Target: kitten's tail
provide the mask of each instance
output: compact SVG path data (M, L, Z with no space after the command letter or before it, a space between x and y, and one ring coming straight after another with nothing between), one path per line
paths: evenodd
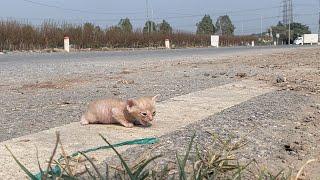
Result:
M89 122L85 117L85 115L82 115L80 123L83 125L88 125L89 123Z

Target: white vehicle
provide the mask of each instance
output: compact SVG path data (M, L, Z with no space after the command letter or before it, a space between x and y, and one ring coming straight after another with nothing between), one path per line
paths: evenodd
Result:
M318 38L318 34L305 34L301 37L297 37L294 41L294 44L297 45L312 44L310 45L314 44L317 44L319 39Z

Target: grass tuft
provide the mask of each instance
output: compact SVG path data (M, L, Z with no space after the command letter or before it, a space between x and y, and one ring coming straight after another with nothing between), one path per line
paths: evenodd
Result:
M83 157L93 167L94 173L86 164L82 164L86 175L87 179L96 179L103 180L116 179L144 180L145 179L159 180L164 179L195 180L222 179L231 179L238 180L242 179L275 180L298 180L306 166L314 162L319 162L319 159L313 159L306 162L301 168L294 178L291 171L287 173L283 170L275 174L275 175L267 170L258 169L255 174L253 169L258 167L257 161L253 160L243 164L236 156L237 151L246 146L246 142L243 137L236 141L232 138L221 139L217 134L211 134L213 139L212 146L207 149L199 148L199 144L195 143L196 134L194 133L185 151L185 155L181 156L176 152L176 156L175 167L169 167L169 163L161 169L152 168L151 163L163 156L159 155L150 158L146 158L131 166L126 162L122 156L110 142L105 137L100 134L100 136L115 153L121 162L122 168L115 168L107 164L103 174L99 168L85 152L79 152L78 154ZM84 162L76 162L69 156L65 152L60 139L59 133L57 133L56 143L48 164L47 170L43 171L41 167L37 156L39 170L41 176L35 176L17 159L8 147L6 147L21 169L33 180L39 180L48 179L53 180L60 179L73 180L82 179L84 173L75 173L72 163L82 163ZM61 145L62 157L57 160L53 160L59 145ZM115 171L109 171L110 166Z

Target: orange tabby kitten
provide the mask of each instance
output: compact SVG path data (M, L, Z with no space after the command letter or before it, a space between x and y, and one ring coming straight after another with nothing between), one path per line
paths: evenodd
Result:
M123 101L119 99L110 99L98 100L90 103L87 111L81 118L81 124L83 125L99 123L102 124L120 124L128 128L133 127L136 122L137 122L143 126L150 126L153 120L156 113L155 108L156 99L160 95L157 95L153 97L144 97L136 99L130 99L126 101Z

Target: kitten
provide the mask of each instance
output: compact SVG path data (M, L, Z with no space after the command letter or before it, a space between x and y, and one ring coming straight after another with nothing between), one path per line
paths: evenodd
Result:
M126 101L123 101L119 99L110 99L98 100L90 103L87 111L81 118L81 125L94 124L120 124L128 128L132 128L136 122L143 126L150 126L152 121L153 121L156 114L155 108L155 104L157 99L159 95L152 97L145 97L134 99L130 99Z

